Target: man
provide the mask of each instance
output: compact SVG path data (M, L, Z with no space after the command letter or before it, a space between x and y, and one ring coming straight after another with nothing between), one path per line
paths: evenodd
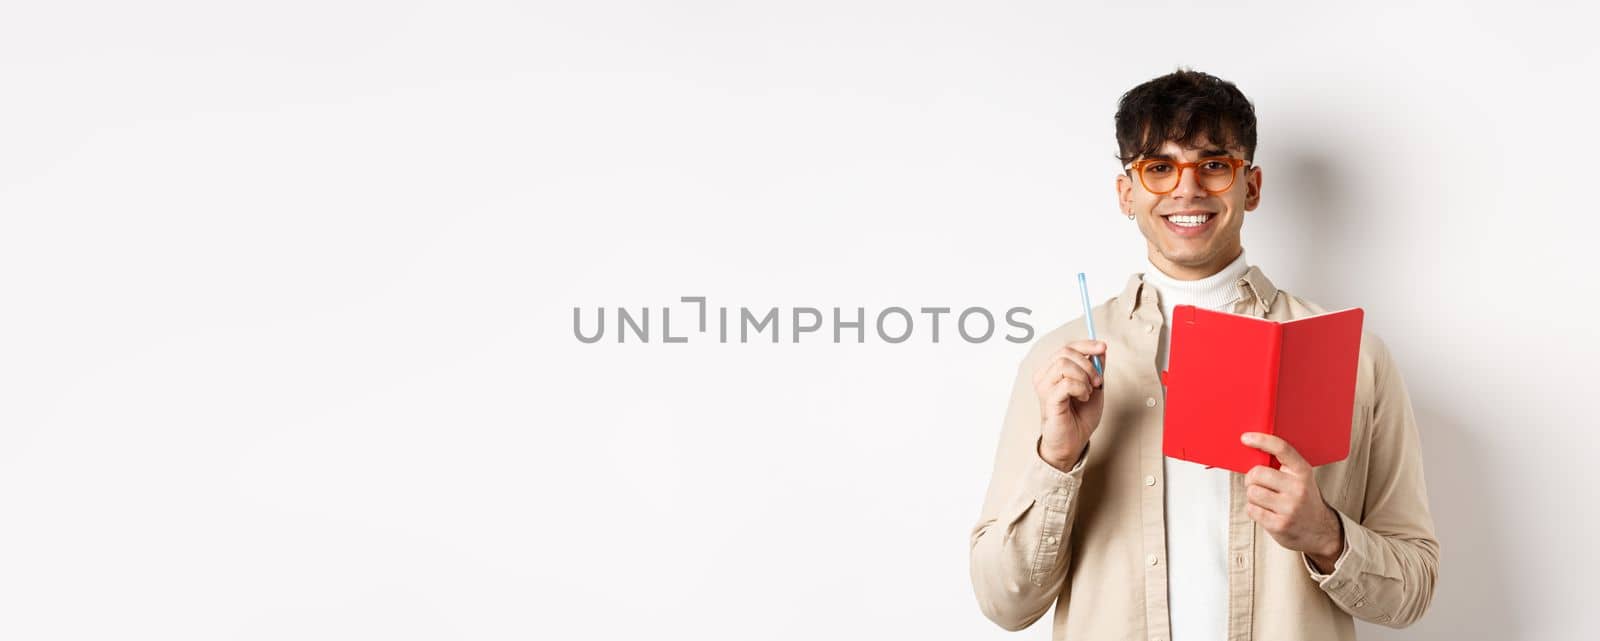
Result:
M1091 310L1102 340L1090 341L1082 317L1040 337L1019 366L980 520L971 532L971 574L980 609L1006 630L1025 629L1054 605L1053 638L1201 641L1353 640L1353 617L1399 629L1419 620L1430 604L1440 555L1426 498L1418 433L1404 382L1383 342L1362 333L1350 453L1346 460L1312 469L1286 441L1268 434L1245 434L1244 443L1277 456L1282 469L1258 467L1243 475L1161 456L1164 391L1156 372L1165 369L1172 307L1187 304L1282 321L1322 313L1324 308L1275 287L1257 267L1247 265L1239 236L1244 217L1260 203L1263 170L1253 164L1257 126L1252 105L1234 85L1204 73L1181 70L1137 86L1122 97L1115 121L1124 172L1115 178L1120 207L1147 240L1148 270L1131 276L1121 294ZM1092 356L1102 357L1103 376L1090 364Z

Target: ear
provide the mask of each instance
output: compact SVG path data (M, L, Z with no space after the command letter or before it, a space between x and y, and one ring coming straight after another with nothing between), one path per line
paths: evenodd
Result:
M1259 166L1252 165L1249 174L1246 179L1247 195L1245 210L1250 211L1256 209L1259 204L1261 196L1262 172Z
M1133 187L1131 179L1124 173L1120 173L1116 175L1115 186L1118 193L1119 210L1124 217L1128 216L1132 210Z

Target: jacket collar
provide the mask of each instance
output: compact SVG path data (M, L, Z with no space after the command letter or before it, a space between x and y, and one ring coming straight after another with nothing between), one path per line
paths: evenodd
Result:
M1279 291L1257 266L1251 265L1245 274L1235 283L1240 291L1240 301L1254 301L1258 315L1265 315L1271 308ZM1155 287L1146 288L1142 272L1131 275L1118 299L1118 309L1127 318L1131 318L1136 310L1143 304L1155 305Z

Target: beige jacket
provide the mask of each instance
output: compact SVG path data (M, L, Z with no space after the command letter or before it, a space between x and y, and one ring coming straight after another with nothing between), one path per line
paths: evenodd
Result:
M1035 450L1041 427L1039 403L1031 384L1033 373L1051 353L1088 335L1082 317L1041 337L1020 364L1003 424L993 472L979 520L971 533L970 573L981 611L1009 631L1026 628L1054 606L1053 639L1158 641L1169 639L1161 438L1164 395L1154 363L1163 319L1154 290L1135 273L1120 295L1092 309L1099 338L1107 343L1104 416L1083 457L1069 473L1043 463ZM1354 640L1353 617L1392 627L1405 627L1422 617L1432 598L1440 554L1427 501L1417 427L1404 383L1385 345L1375 335L1362 332L1350 456L1313 472L1325 500L1341 514L1347 549L1331 575L1318 575L1303 555L1283 548L1245 514L1243 474L1232 474L1228 559L1228 641ZM1285 321L1324 312L1319 306L1276 289L1254 265L1237 283L1242 293L1232 312Z

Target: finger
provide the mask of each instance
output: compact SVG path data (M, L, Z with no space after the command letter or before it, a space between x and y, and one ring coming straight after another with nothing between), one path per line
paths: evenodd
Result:
M1082 378L1081 372L1075 377L1070 375L1063 378L1051 389L1050 397L1058 403L1070 397L1082 402L1088 402L1092 395L1093 391L1088 382Z
M1283 495L1258 485L1253 485L1246 488L1247 504L1256 506L1264 510L1277 514L1287 514L1293 506L1291 501Z
M1050 363L1062 358L1077 362L1083 362L1086 369L1093 369L1090 354L1104 354L1107 345L1102 341L1076 341L1055 351L1048 358ZM1035 372L1035 384L1046 378L1042 367Z
M1266 466L1257 465L1246 473L1245 478L1247 485L1259 486L1274 492L1287 492L1294 483L1293 477L1283 472Z
M1088 381L1097 386L1101 385L1103 382L1102 376L1097 372L1092 363L1089 356L1082 354L1073 352L1061 359L1063 363L1080 371L1086 375Z
M1077 353L1064 350L1062 354L1055 356L1048 367L1043 371L1039 382L1052 384L1063 376L1074 371L1080 372L1085 376L1085 380L1096 386L1103 384L1103 378L1094 371L1092 364L1088 361L1088 357Z
M1306 460L1286 441L1280 437L1273 435L1256 432L1246 432L1241 437L1241 443L1268 453L1278 458L1283 468L1298 476L1311 469Z
M1063 386L1063 382L1069 380L1080 381L1085 389L1090 389L1092 385L1088 375L1080 369L1064 361L1058 361L1047 369L1038 386L1042 397L1053 397L1064 398L1066 395L1056 394L1054 390Z
M1107 345L1104 341L1096 340L1079 340L1067 344L1066 349L1071 349L1084 354L1104 354L1106 350Z
M1052 384L1060 376L1060 370L1054 368L1071 360L1085 358L1083 355L1068 348L1064 347L1052 353L1034 372L1034 384L1047 383Z
M1063 357L1053 357L1036 373L1035 384L1042 392L1046 392L1063 378L1064 373L1072 366Z
M1247 504L1246 509L1247 515L1254 521L1269 530L1276 530L1279 523L1280 516L1264 508L1251 504Z
M1064 368L1070 365L1059 355L1054 355L1044 362L1036 371L1034 377L1034 386L1042 391L1047 390L1060 380Z
M1103 368L1105 360L1104 355L1107 349L1107 344L1103 341L1073 341L1067 348L1075 352L1074 359L1081 358L1084 367L1090 371L1094 371L1092 356L1099 355Z

